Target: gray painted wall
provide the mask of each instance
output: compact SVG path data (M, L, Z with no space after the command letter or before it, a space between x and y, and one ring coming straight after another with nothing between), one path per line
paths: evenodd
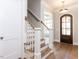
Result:
M40 21L41 19L41 0L28 0L28 8ZM34 27L41 27L41 23L35 20L34 16L33 18L28 12L27 16L29 17L27 17L30 24Z
M41 27L41 23L39 22L32 16L28 13L28 18L27 19L31 25L35 28Z
M41 0L28 0L28 8L31 12L32 10L32 12L36 17L40 19L41 17Z

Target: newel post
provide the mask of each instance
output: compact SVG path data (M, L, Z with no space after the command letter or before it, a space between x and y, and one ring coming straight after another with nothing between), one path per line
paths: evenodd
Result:
M41 29L39 28L35 28L35 46L34 44L35 49L35 53L33 54L35 54L34 59L41 59L41 54L40 49L40 45L41 33Z
M53 49L53 39L54 41L53 36L54 36L53 33L53 29L49 29L49 48Z

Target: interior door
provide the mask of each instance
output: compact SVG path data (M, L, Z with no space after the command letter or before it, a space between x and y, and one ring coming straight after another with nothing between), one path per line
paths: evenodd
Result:
M64 14L66 15L61 16L60 21L60 41L66 43L72 44L73 42L72 27L72 15L68 14Z
M17 48L18 50L18 41L19 37L18 39L19 35L20 24L19 24L21 20L20 21L20 16L21 18L19 11L20 13L19 9L20 10L19 2L22 0L0 0L0 59L17 59L18 52Z

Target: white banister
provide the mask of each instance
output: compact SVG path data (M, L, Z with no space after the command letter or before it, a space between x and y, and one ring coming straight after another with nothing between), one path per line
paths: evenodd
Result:
M34 47L34 43L35 35L34 29L30 29L28 30L27 31L27 41L25 43L26 49L31 49L33 52Z
M40 49L40 45L41 33L41 29L39 28L35 28L35 46L34 44L35 49L33 50L35 50L34 55L35 53L34 59L41 59L41 54Z
M54 41L53 36L53 29L49 29L49 48L53 49L53 39Z

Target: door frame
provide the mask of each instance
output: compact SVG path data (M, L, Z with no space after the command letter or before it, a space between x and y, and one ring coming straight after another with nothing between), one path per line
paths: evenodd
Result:
M70 16L71 18L71 34L72 40L71 38L72 42L71 44L73 44L73 16L70 14L65 14L61 16L60 19L60 43L64 43L66 42L61 42L62 32L62 17L66 16ZM69 44L68 42L67 44Z

